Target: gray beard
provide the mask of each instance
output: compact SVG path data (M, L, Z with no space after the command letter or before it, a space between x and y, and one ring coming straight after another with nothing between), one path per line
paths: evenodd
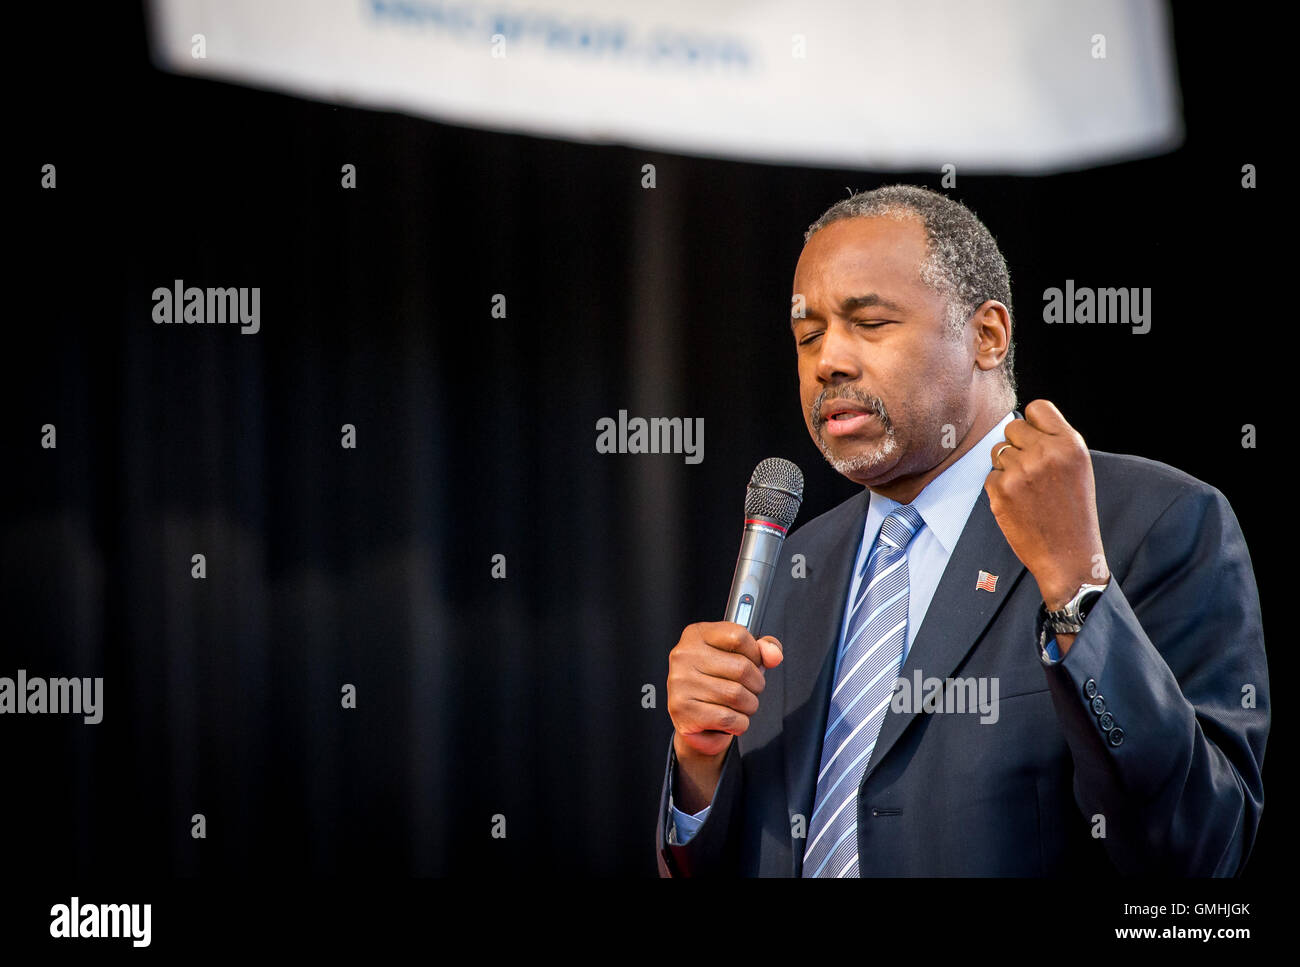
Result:
M895 453L898 444L892 428L886 432L886 438L870 452L863 453L849 459L838 458L833 455L820 434L816 435L816 442L823 455L834 470L845 476L874 469Z

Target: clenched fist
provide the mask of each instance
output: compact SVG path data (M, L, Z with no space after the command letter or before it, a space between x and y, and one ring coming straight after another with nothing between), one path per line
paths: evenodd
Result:
M1051 402L1036 399L1024 408L1025 419L1008 422L1003 437L991 450L993 468L985 482L992 512L1011 549L1036 579L1044 602L1050 610L1062 609L1082 583L1105 584L1109 579L1097 516L1094 475L1087 445ZM1067 642L1058 637L1063 654L1073 636Z
M709 804L724 760L724 755L733 739L748 729L750 718L759 708L759 698L765 686L765 669L778 665L783 657L780 643L769 635L756 640L744 626L731 622L696 623L685 628L676 646L670 651L667 685L667 708L675 728L674 747L679 767L674 787L676 807L693 814Z

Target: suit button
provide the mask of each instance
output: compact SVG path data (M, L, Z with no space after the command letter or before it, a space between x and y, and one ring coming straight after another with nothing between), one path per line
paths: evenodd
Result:
M1124 733L1122 729L1117 727L1109 731L1108 737L1111 746L1119 746L1122 742L1124 737Z
M1088 678L1085 682L1083 688L1085 697L1090 700L1098 694L1098 688L1094 679Z
M1091 706L1092 710L1095 714L1100 716L1105 710L1105 702L1104 697L1100 695L1097 695L1091 699Z
M1104 712L1100 715L1098 720L1100 728L1105 732L1109 732L1115 725L1113 715L1108 712Z

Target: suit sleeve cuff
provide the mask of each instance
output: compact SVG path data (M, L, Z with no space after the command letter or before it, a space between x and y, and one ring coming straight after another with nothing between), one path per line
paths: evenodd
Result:
M696 833L707 817L711 806L706 806L699 812L693 815L684 812L676 808L673 801L672 774L675 770L670 767L668 785L668 792L669 820L667 832L667 841L669 845L686 845ZM675 766L675 755L671 757Z

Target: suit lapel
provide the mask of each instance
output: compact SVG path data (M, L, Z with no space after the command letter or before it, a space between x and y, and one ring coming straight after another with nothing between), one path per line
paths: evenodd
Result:
M1025 568L1008 545L990 509L987 492L982 489L939 583L899 675L900 679L911 679L914 670L920 670L923 677L947 678L957 669L1023 575ZM891 706L886 713L877 742L864 776L869 776L919 713L915 709L909 713L896 712ZM976 583L981 570L998 577L994 592L978 589Z

